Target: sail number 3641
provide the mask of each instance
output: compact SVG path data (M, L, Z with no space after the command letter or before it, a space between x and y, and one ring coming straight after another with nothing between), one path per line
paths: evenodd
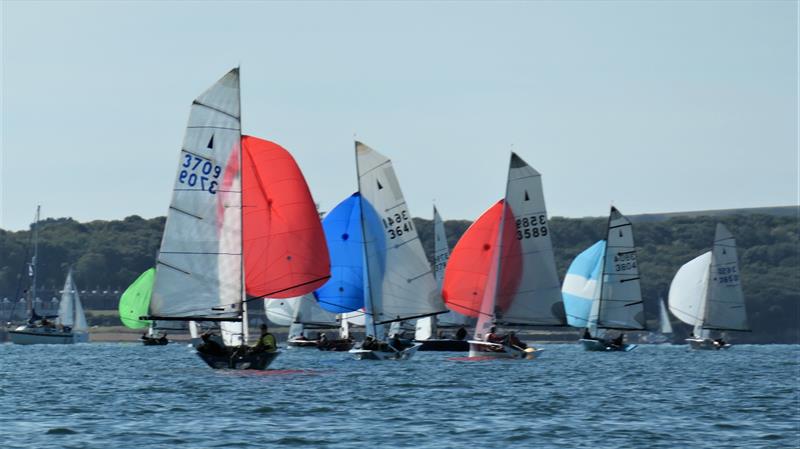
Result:
M405 209L400 212L398 212L381 219L387 233L391 240L401 236L405 233L413 231L413 223Z
M216 194L218 185L217 181L222 171L221 167L199 157L188 154L185 154L182 166L183 168L180 173L178 179L180 183L189 185L191 187L199 187L199 190L206 191L212 194Z
M516 229L517 227L516 236L517 240L535 238L547 236L548 230L546 220L546 216L542 214L542 215L535 216L516 218Z

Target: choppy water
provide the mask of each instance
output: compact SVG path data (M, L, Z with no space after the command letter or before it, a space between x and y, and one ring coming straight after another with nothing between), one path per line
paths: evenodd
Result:
M0 448L189 448L312 447L316 448L407 447L412 448L607 447L611 448L800 447L799 390L800 346L738 346L723 352L690 351L681 346L643 346L630 353L585 353L576 345L548 345L540 360L467 362L447 359L458 354L420 353L409 362L350 361L345 354L296 349L284 351L267 373L212 371L183 344L149 348L135 344L85 344L70 346L17 346L0 344Z

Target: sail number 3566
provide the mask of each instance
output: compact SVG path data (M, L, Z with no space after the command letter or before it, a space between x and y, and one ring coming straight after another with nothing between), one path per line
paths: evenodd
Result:
M535 238L545 236L549 233L548 232L546 220L546 216L542 214L542 215L535 216L516 218L516 226L517 230L516 235L517 240Z
M216 194L218 185L217 181L222 171L221 167L199 157L188 154L185 154L182 166L184 168L180 173L178 179L180 183L189 185L191 187L199 186L199 190L206 191L212 194Z
M401 236L405 233L409 232L413 230L413 223L406 210L402 210L402 211L388 216L382 219L382 222L387 233L391 240Z

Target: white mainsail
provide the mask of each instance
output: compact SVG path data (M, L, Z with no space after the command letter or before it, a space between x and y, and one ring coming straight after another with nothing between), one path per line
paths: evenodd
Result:
M521 248L521 252L519 261L511 259L505 254L500 257L500 271L504 263L521 264L521 275L518 287L508 301L510 305L505 312L499 311L495 317L495 323L509 325L565 325L566 321L562 300L560 284L556 268L542 186L541 175L517 155L512 153L509 167L505 201L505 207L510 208L515 220L517 232L516 236ZM501 242L501 252L507 247L507 243Z
M668 312L663 299L659 299L659 327L660 333L665 335L674 333L672 327Z
M597 327L602 328L629 329L645 329L644 309L640 285L638 266L631 222L616 209L612 206L609 218L607 233L607 241L605 251L601 292L598 309L597 322Z
M721 223L717 225L710 269L709 292L704 319L703 327L707 329L744 331L748 331L749 327L741 285L735 240L731 233Z
M85 315L72 274L72 270L70 269L66 278L59 306L58 318L56 319L56 323L62 326L71 328L73 333L84 333L88 331L88 327Z
M426 316L446 311L440 295L437 291L430 265L425 255L410 213L404 199L390 160L362 143L356 142L356 153L361 201L361 217L365 248L365 266L367 274L366 303L368 313L372 314L373 326L389 322Z
M173 192L159 254L151 304L152 315L176 318L236 317L241 315L242 293L241 194L240 155L241 128L240 123L239 71L234 68L193 102L175 179Z

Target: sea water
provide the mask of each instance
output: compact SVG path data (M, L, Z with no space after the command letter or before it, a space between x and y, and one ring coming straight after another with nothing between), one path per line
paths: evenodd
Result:
M345 353L320 352L314 349L287 349L266 372L211 370L184 344L147 347L131 343L26 346L0 345L0 448L256 448L300 447L323 448L549 448L717 448L721 447L780 448L800 446L799 390L800 346L736 346L726 351L691 351L684 346L644 345L629 353L584 352L577 344L545 345L540 358L530 361L464 361L463 354L427 352L401 362L354 361Z

